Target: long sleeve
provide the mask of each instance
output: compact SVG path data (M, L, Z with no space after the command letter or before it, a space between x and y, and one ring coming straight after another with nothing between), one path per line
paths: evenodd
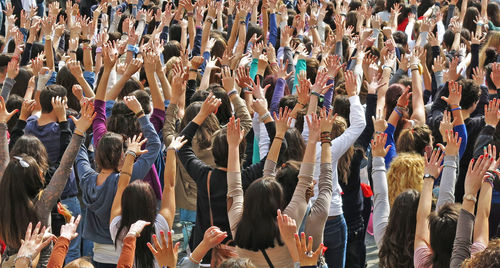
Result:
M283 62L288 65L286 67L287 69L287 73L289 73L294 72L293 57L293 53L290 47L284 47L282 48L283 52ZM293 85L295 78L294 76L290 76L286 81L289 89L293 87ZM279 51L281 48L277 50Z
M495 128L489 125L485 125L479 134L476 140L476 142L474 148L474 155L473 153L474 158L476 158L483 154L483 147L487 146L488 144L492 142L493 138L493 136L495 133Z
M58 158L59 162L62 158L66 149L71 141L72 137L72 132L68 121L62 121L64 122L59 122L60 134L60 154Z
M103 135L107 132L106 121L106 102L101 100L95 100L94 103L94 108L96 115L96 116L92 124L93 132L94 145L97 149L99 142Z
M444 166L442 174L441 181L439 189L439 195L436 206L438 211L444 205L448 203L455 203L455 198L454 193L457 174L458 160L457 156L444 156Z
M389 123L387 128L386 128L385 132L387 135L386 147L389 145L391 145L391 147L385 157L386 167L388 167L392 161L392 160L396 155L396 148L395 144L394 133L396 129L396 127Z
M65 187L67 181L70 175L71 170L79 149L85 138L74 133L71 141L64 153L59 166L55 172L50 182L47 186L42 193L40 199L36 203L35 207L39 217L43 223L47 223L49 214L52 209L56 203Z
M26 121L18 119L15 126L10 134L9 149L9 151L12 150L12 149L19 138L24 135L24 130L26 126Z
M121 252L119 260L117 266L117 268L130 268L134 267L135 252L136 244L136 237L130 236L126 236L123 240L122 252Z
M201 27L197 27L196 29L196 33L195 37L194 46L192 50L192 56L197 56L201 54L201 45L202 33L202 29Z
M171 103L167 108L166 112L165 121L162 132L163 138L163 143L167 145L170 144L173 139L176 135L176 123L177 119L178 107L176 104Z
M233 105L236 117L240 119L240 124L245 134L249 132L252 127L252 119L249 112L247 107L244 101L241 97L237 96L236 96L231 99L231 102Z
M273 160L266 159L265 162L263 172L263 177L275 177L276 175L276 162L272 161Z
M257 74L258 68L258 59L253 58L251 63L249 73L250 78L255 81L255 78Z
M189 106L191 102L191 98L194 94L196 91L196 80L188 80L187 82L185 96L185 107L187 107Z
M450 267L460 267L463 261L471 256L471 251L472 239L475 216L469 212L461 208L457 224L456 231L455 239L453 245L453 249L450 262Z
M366 99L366 103L365 118L366 126L356 142L358 144L365 150L366 150L369 145L374 131L374 127L372 119L372 116L375 116L376 112L377 95L375 94L367 94Z
M272 47L276 47L277 35L277 28L276 15L275 13L271 13L269 16L269 43L270 43L274 46Z
M307 202L305 196L306 189L310 186L313 180L314 163L308 163L302 162L300 168L298 178L298 182L291 200L287 207L285 208L284 213L286 214L296 221L297 226L301 225L307 206Z
M306 220L305 233L313 238L314 243L313 248L317 248L319 244L323 242L323 233L325 224L328 217L328 212L329 212L333 189L332 184L333 177L332 174L332 167L331 163L321 163L320 167L319 186L318 184L319 191L318 196L311 208Z
M333 79L330 79L327 81L327 85L331 86L330 87L325 94L323 99L323 103L322 106L325 107L326 107L326 111L329 112L332 106L333 105L331 105L334 93L334 81Z
M387 225L390 212L390 207L388 193L388 188L386 176L386 170L384 161L384 157L373 157L373 163L372 176L374 187L373 186L374 196L373 223L373 228L375 241L378 248L380 249Z
M241 172L227 172L227 181L228 185L227 196L228 198L232 198L232 204L228 212L228 216L231 230L232 234L232 238L236 236L236 231L242 216L243 210L243 202L244 202L242 185L241 178Z
M69 248L70 240L67 239L63 237L59 237L52 251L47 267L54 268L61 268L64 266L64 262L67 252Z
M31 55L32 43L26 43L25 46L23 53L21 55L20 66L26 66L29 62L31 58Z
M13 87L16 82L14 79L9 78L5 78L2 88L1 95L4 99L6 102L8 98Z
M160 133L163 127L165 119L165 111L160 109L155 109L157 108L153 109L153 112L150 117L150 122L153 124L154 128L157 133Z
M279 103L281 99L284 95L284 93L286 82L283 78L278 78L276 82L271 102L270 107L270 112L272 116L274 112L278 114L279 108Z
M186 170L191 177L194 181L198 181L207 171L207 169L211 169L210 167L196 156L192 148L192 141L195 134L199 127L197 124L191 121L182 131L180 135L184 136L187 142L179 151L177 155L178 155L180 161L184 166Z
M159 152L161 148L161 143L157 133L154 128L152 124L145 115L138 119L144 137L147 138L146 149L148 152L138 157L137 161L134 164L131 180L132 181L139 179L143 179L149 171L157 158Z
M453 130L458 133L460 138L462 138L462 140L459 151L459 158L461 159L466 150L468 141L468 137L467 130L465 124L461 124L454 127Z
M306 60L302 59L299 59L295 67L295 72L294 77L295 77L293 85L291 89L292 94L295 94L295 86L298 85L298 74L302 71L306 71L307 67Z

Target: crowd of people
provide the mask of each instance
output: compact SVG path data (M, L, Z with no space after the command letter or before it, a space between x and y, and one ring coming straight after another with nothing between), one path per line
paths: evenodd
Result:
M378 267L409 267L500 267L500 82L500 0L196 0L67 0L0 0L0 26L0 248L2 268L45 267L140 267L311 267L350 268L367 267L366 234L373 235L378 251ZM174 223L182 228L181 242L172 242Z

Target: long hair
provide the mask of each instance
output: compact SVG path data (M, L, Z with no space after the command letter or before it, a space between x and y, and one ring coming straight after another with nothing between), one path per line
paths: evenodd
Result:
M123 101L117 101L113 106L112 110L111 115L108 120L107 125L108 130L116 133L121 134L127 137L133 137L134 135L138 135L141 131L140 125L135 115L126 105Z
M0 194L0 238L5 241L8 246L14 248L19 248L21 244L21 240L25 235L26 229L30 222L36 223L40 220L36 211L34 199L39 195L43 188L45 182L41 174L39 166L34 158L25 154L20 155L12 158L9 162L5 170L2 178L0 182L0 189L2 189L2 194Z
M409 129L404 129L400 132L396 147L398 152L399 153L406 152L411 153L415 153L421 155L423 155L427 146L432 146L432 132L426 124L422 126L416 126Z
M430 246L433 252L432 259L429 264L432 264L433 268L440 268L449 267L452 253L460 207L459 205L452 203L448 203L440 208L438 212L434 211L429 216L430 242Z
M391 206L398 195L402 192L408 189L415 189L420 192L422 188L422 179L424 175L424 158L418 154L412 153L399 153L393 160L387 174L389 197L389 201Z
M350 171L350 167L352 159L354 155L354 146L350 146L348 150L339 158L337 165L338 178L344 183L347 184ZM341 116L337 116L333 124L331 135L333 140L343 134L343 132L348 128L347 123L345 119Z
M118 172L118 168L124 151L124 141L123 136L112 132L106 132L100 140L97 148L95 157L97 165L99 170L106 169L111 169L115 172Z
M298 182L298 177L300 165L300 161L295 161L291 160L293 161L288 161L282 165L280 169L276 172L276 181L278 181L282 187L284 196L284 206L286 207L290 202L293 196L296 186Z
M199 145L199 149L204 149L209 148L212 144L212 137L216 131L218 131L220 128L219 122L216 116L212 112L207 118L200 126L196 132L193 140L197 141L192 145L197 144L198 147ZM191 103L185 110L185 114L181 121L179 126L179 130L184 129L191 120L198 114L201 109L203 102L197 101Z
M234 241L241 248L256 251L267 248L274 247L276 240L279 246L284 245L281 239L276 219L277 215L277 209L284 209L284 204L283 191L281 185L276 181L274 177L268 177L259 179L253 182L247 189L244 196L244 205L241 219L238 225Z
M500 47L500 32L496 31L491 31L487 34L489 35L486 42L481 49L481 50L479 54L479 67L484 67L486 58L486 50L489 48L493 48L497 52Z
M379 264L381 268L413 267L414 242L416 223L416 216L420 195L418 191L412 189L401 193L395 200L391 208L387 226L378 255L379 257Z
M47 152L45 147L41 141L36 137L32 135L22 135L16 142L10 152L10 158L12 158L19 155L24 154L28 155L34 158L43 174L45 174L49 167L49 160Z
M141 234L141 236L137 238L135 253L135 267L153 267L153 263L154 257L148 248L146 243L151 242L151 236L155 233L154 224L156 217L156 198L152 187L148 184L140 180L133 182L125 188L121 201L122 211L122 217L115 241L118 241L118 238L123 230L128 230L132 224L139 220L151 222L151 224L145 227Z

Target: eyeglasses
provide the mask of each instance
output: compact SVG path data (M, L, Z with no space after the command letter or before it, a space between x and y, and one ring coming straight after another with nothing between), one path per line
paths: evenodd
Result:
M13 158L17 159L22 167L24 168L28 168L30 166L29 163L26 162L23 158L18 156L14 156Z

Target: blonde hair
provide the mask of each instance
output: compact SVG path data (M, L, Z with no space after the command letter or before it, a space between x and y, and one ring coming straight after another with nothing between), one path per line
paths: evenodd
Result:
M408 189L414 189L421 192L424 173L424 158L418 154L414 153L399 153L393 160L388 171L387 176L388 183L389 201L391 206L398 195Z
M490 31L490 34L486 42L481 49L479 55L479 67L480 67L484 68L484 64L486 60L486 51L488 48L492 48L496 51L498 51L500 47L500 32L498 31Z
M66 268L94 268L94 267L90 260L86 257L81 257L83 258L79 258L71 262L65 266L63 267Z

